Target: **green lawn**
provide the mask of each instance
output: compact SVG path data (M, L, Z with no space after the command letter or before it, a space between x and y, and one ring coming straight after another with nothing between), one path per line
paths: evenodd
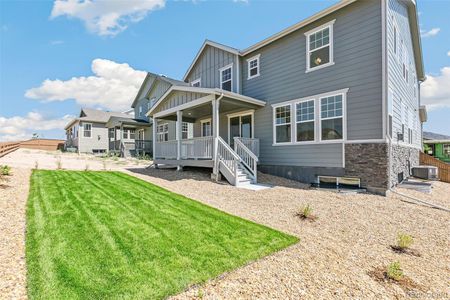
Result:
M53 171L35 170L32 175L27 211L26 256L28 271L28 293L31 299L107 299L111 298L158 299L180 292L191 284L199 283L297 242L297 238L225 213L131 176L117 172L70 171Z

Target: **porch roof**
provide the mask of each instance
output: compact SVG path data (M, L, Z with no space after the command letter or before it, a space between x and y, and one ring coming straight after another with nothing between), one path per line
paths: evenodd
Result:
M150 127L151 125L152 124L144 120L128 118L116 117L111 117L108 121L105 126L108 128L118 127L122 125L126 125L134 127Z
M266 102L261 100L246 96L236 93L216 88L207 88L184 86L172 86L157 102L149 111L146 115L152 117L154 116L157 109L165 100L172 93L178 91L192 93L200 93L205 95L205 96L190 102L184 103L175 107L169 110L176 110L177 108L181 108L185 109L194 107L211 101L217 97L215 96L222 96L229 99L233 100L249 105L257 107L262 107L266 105ZM163 113L164 111L160 112Z

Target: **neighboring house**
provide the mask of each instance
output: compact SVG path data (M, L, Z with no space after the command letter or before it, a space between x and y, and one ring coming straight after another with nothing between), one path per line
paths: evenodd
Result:
M129 119L131 120L132 115L116 112L109 112L98 110L83 108L80 112L79 117L74 119L67 124L65 128L67 137L65 145L65 149L73 149L79 153L107 153L110 149L110 143L111 139L108 135L108 128L105 126L111 117L117 117Z
M162 88L163 80L159 80L160 89L145 98L154 102L146 116L153 117L153 143L154 163L182 166L196 166L212 168L214 177L222 175L231 183L237 185L257 181L257 170L305 182L318 183L357 184L371 191L383 193L411 174L411 167L418 165L422 138L421 122L425 121L426 110L420 106L419 85L425 79L415 1L409 0L382 0L366 1L344 0L244 50L240 50L206 40L187 70L182 82L175 82ZM143 83L152 86L150 79ZM189 128L194 129L189 139Z
M450 163L450 136L436 134L429 132L424 132L423 140L424 146L424 152L440 160L445 162Z

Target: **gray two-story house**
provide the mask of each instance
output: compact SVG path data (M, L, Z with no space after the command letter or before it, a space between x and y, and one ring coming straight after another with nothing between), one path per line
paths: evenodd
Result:
M153 94L148 116L153 118L153 151L155 164L212 168L213 177L223 176L231 183L237 185L257 181L257 170L305 182L318 183L359 185L371 191L383 193L409 175L412 167L417 165L421 146L421 126L425 113L420 104L420 82L425 79L422 57L416 5L413 0L378 0L368 1L344 0L246 49L240 50L206 40L186 72L182 82L174 82L167 88ZM190 127L192 134L187 136Z

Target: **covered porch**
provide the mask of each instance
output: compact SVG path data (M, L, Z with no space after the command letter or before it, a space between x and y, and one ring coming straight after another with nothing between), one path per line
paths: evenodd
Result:
M151 137L149 133L150 132L151 123L144 120L118 117L111 117L106 124L108 131L109 151L118 154L123 157L146 155L151 155L153 150Z
M180 89L174 89L167 94L165 104L163 99L155 105L149 113L153 118L153 132L154 140L153 144L154 162L156 166L160 164L177 166L180 171L184 166L207 167L213 169L213 175L217 177L220 172L226 177L229 182L235 185L247 181L256 182L256 171L259 152L259 141L254 134L254 111L264 106L266 102L222 90L187 87L180 87ZM174 135L170 133L170 123L174 128Z

